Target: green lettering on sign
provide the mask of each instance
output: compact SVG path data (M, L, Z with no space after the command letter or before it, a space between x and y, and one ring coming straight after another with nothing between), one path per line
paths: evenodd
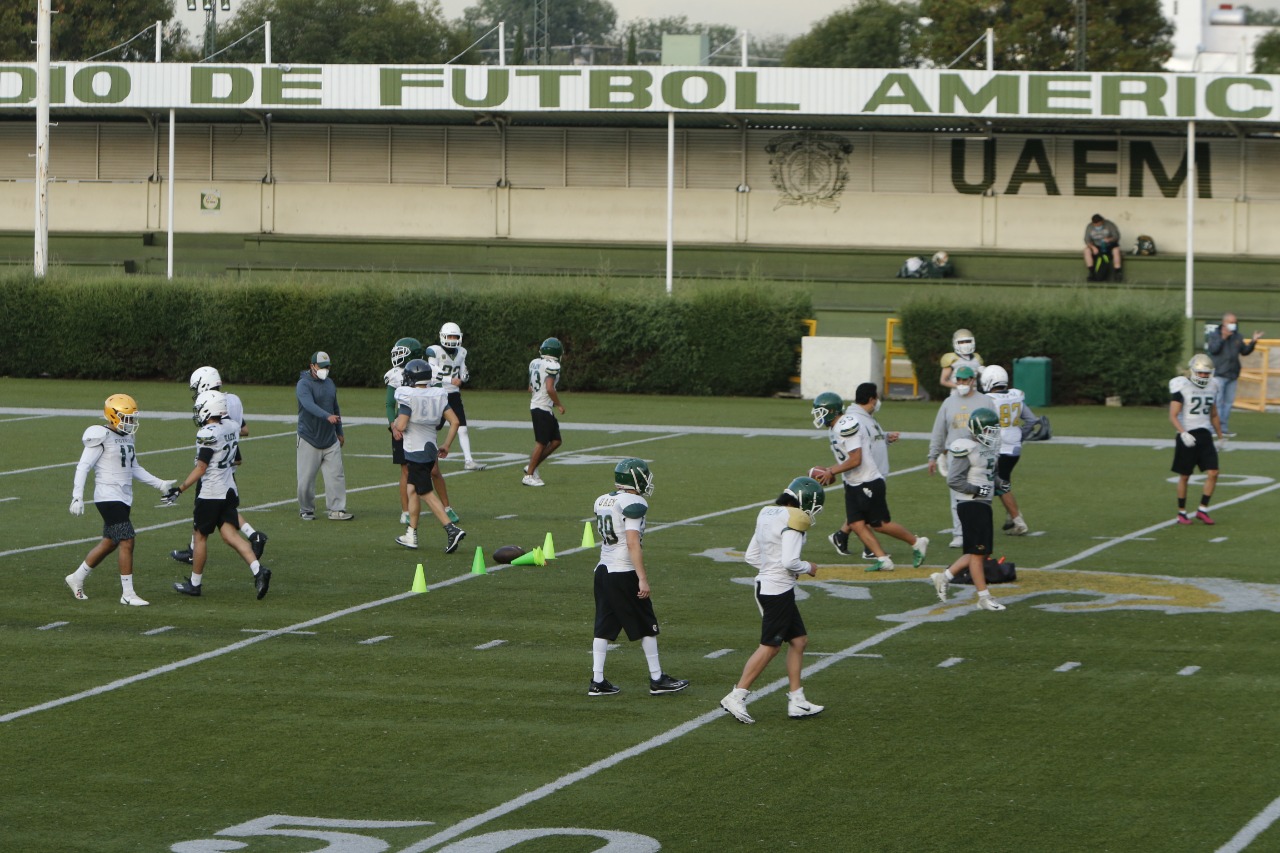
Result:
M12 74L17 76L18 86L17 94L10 96L0 96L0 104L16 104L25 103L35 100L37 80L36 71L30 68L12 68L0 69L0 92L6 88L6 82L3 75Z
M1137 101L1145 104L1145 117L1163 117L1167 115L1163 99L1168 90L1168 84L1163 78L1152 75L1140 76L1110 76L1102 78L1102 98L1101 115L1121 115L1121 106L1124 101ZM1142 88L1136 91L1124 91L1125 84L1139 84Z
M113 66L88 66L75 73L72 84L72 90L76 98L83 104L112 104L119 103L129 96L131 88L131 79L127 70ZM106 93L101 94L96 93L96 82L101 75L105 75L108 84Z
M801 106L797 103L789 103L781 102L771 103L759 101L758 90L758 76L756 72L744 71L735 72L735 94L736 108L742 110L798 111Z
M1044 141L1039 139L1029 139L1025 142L1005 193L1013 196L1018 194L1023 184L1030 183L1039 183L1043 185L1047 196L1059 196L1061 193L1048 158ZM1035 172L1030 168L1035 165Z
M310 76L322 74L322 68L316 67L294 68L286 73L281 67L269 67L262 68L262 93L261 100L264 105L284 104L301 105L319 105L322 100L318 97L286 97L285 89L319 90L323 87L320 79L286 79L285 74Z
M231 67L219 68L200 65L191 68L190 89L190 97L192 104L244 104L251 98L254 88L254 79L251 71L243 67ZM229 85L227 94L220 96L215 93L215 82L220 79Z
M883 106L904 105L909 107L915 112L930 112L930 107L910 76L904 73L890 73L885 76L876 90L866 104L862 107L862 112L873 112Z
M1118 174L1118 165L1113 155L1110 161L1098 162L1090 158L1091 152L1108 152L1114 155L1118 153L1119 143L1115 140L1074 140L1073 145L1074 172L1073 177L1073 192L1075 196L1114 197L1119 193L1116 186L1090 186L1089 176L1093 174L1114 175Z
M594 109L646 109L652 105L653 99L649 90L653 82L652 74L648 71L638 70L618 71L594 70L589 73L589 108ZM616 100L614 95L625 96L626 100Z
M1237 78L1219 78L1210 81L1205 90L1205 106L1213 115L1225 118L1261 118L1268 115L1270 108L1264 105L1243 109L1233 109L1228 102L1228 92L1234 86L1248 86L1256 92L1271 92L1270 83L1264 79L1235 77Z
M1196 116L1197 96L1197 80L1192 77L1177 77L1176 82L1176 93L1177 115L1181 117L1192 117Z
M403 106L403 89L416 87L429 88L442 88L444 84L440 78L443 73L443 69L428 69L384 67L379 70L379 98L380 106Z
M964 138L952 138L951 143L951 183L958 193L970 195L982 195L992 188L995 179L996 167L996 143L994 139L987 139L982 141L983 151L982 164L983 172L981 181L977 183L969 183L966 178L967 171L966 167L968 143Z
M662 82L662 93L664 102L669 106L679 109L695 110L704 109L713 109L724 103L727 91L726 83L718 74L708 71L690 70L672 72L666 75ZM692 101L684 96L685 83L692 79L703 80L707 90L702 100Z
M490 68L486 75L486 92L478 98L471 98L466 92L467 73L465 68L453 68L451 80L451 97L456 105L473 108L493 108L505 103L509 95L510 79L506 68Z
M976 91L971 91L960 74L943 74L939 77L939 100L938 111L943 114L979 114L994 101L999 114L1017 114L1019 110L1019 78L1015 75L996 75Z
M537 79L539 90L538 100L540 108L559 108L562 103L562 93L561 80L566 77L576 77L581 76L581 71L575 70L549 69L543 68L520 68L515 71L516 77L533 77Z
M1070 99L1089 100L1093 96L1088 86L1091 79L1088 75L1053 75L1051 76L1030 76L1028 80L1028 112L1047 114L1088 114L1092 109L1088 106L1075 107L1063 106L1053 106L1052 101L1060 99ZM1077 83L1086 85L1083 89L1057 88L1058 84L1068 85Z

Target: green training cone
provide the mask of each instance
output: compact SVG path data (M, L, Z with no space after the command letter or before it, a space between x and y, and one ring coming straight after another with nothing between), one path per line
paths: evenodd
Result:
M590 521L585 523L581 547L586 548L592 548L596 545L593 534L592 525Z
M542 549L535 547L533 554L535 558L535 565L540 566L545 566L547 563L545 555Z
M553 540L551 532L547 532L542 550L546 560L554 560L556 557L554 549Z
M485 561L482 548L477 546L473 561L472 574L486 574Z
M545 560L540 561L539 558L541 553L539 548L524 554L512 560L511 565L516 566L545 565Z
M428 590L425 578L423 564L417 564L416 570L410 591L414 593L426 593Z

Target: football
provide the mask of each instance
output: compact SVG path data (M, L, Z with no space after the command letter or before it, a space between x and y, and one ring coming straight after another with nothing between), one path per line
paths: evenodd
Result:
M509 565L517 558L525 554L527 550L517 545L507 545L499 548L492 555L495 562L502 564Z
M807 476L818 481L821 484L826 485L824 478L826 472L824 468L814 467L809 470Z

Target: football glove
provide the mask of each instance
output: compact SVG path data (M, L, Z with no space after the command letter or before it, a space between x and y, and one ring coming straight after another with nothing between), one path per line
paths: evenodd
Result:
M1196 446L1196 437L1189 432L1183 432L1179 434L1179 438L1184 446L1189 448Z
M167 507L171 507L176 505L181 492L176 486L170 486L161 499L161 505Z
M70 505L69 510L73 516L83 516L84 512L84 505L82 499L77 498L73 498Z
M1011 484L1006 481L997 481L994 492L996 496L1001 496L1010 492L1011 490Z
M983 485L978 487L977 491L974 493L974 497L981 498L986 498L991 496L992 492L992 487L989 485Z

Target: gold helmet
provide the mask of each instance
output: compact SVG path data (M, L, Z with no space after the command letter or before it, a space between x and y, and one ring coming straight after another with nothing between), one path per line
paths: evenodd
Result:
M104 407L104 415L110 429L120 434L129 435L135 433L138 427L138 407L135 400L131 396L124 394L114 394L106 399Z
M1213 378L1214 372L1214 366L1211 358L1203 353L1196 353L1189 361L1189 377L1191 382L1199 388L1204 388L1208 386Z
M953 349L958 355L965 356L969 356L973 355L976 349L976 342L973 334L970 330L961 328L957 330L953 335Z

